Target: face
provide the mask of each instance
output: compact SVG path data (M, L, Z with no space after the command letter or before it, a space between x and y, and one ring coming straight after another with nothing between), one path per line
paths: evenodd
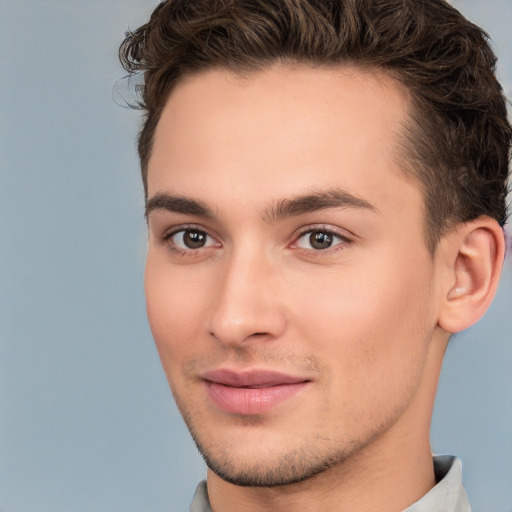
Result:
M436 325L434 291L435 265L424 243L422 193L399 169L396 140L407 114L407 94L387 77L354 68L333 69L276 67L241 78L223 70L209 71L181 82L171 95L157 127L148 176L148 203L149 245L145 281L149 321L165 372L180 410L210 468L227 481L243 485L279 485L296 482L343 464L394 438L391 433L415 428L412 410L431 399L424 381L430 361L429 348Z

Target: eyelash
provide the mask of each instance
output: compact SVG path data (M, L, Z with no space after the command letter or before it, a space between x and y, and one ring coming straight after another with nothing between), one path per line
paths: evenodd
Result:
M200 256L204 252L200 249L207 249L210 247L202 247L195 249L191 248L187 249L183 249L177 246L172 240L174 236L180 233L193 232L204 235L212 240L216 240L213 236L208 233L204 228L193 225L184 225L176 227L165 233L161 238L161 243L178 256L185 256L189 257Z
M354 241L338 231L326 226L310 226L300 232L288 246L294 249L300 249L308 256L320 256L344 249ZM196 232L216 241L215 237L209 234L204 228L193 225L186 225L176 227L164 234L161 238L161 243L177 255L182 256L200 256L204 250L213 246L185 249L178 247L171 239L179 233ZM324 249L309 249L298 247L299 240L305 236L315 233L323 233L341 241ZM222 246L218 241L216 246Z
M298 245L299 240L305 236L315 233L322 233L340 240L339 242L324 249L302 249L309 256L320 256L344 249L354 241L345 235L342 234L338 231L324 225L311 227L311 226L303 230L295 237L294 241L291 245L292 248L299 248Z

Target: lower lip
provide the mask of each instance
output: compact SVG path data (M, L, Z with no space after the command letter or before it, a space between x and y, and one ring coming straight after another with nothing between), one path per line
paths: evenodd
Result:
M213 382L206 381L206 386L208 394L212 402L220 409L231 414L248 415L255 415L267 412L290 399L309 385L309 381L290 384L286 384L263 388L242 388L232 387Z

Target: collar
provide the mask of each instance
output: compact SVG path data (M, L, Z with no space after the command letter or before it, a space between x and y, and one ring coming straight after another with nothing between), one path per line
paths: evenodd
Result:
M471 512L471 508L466 493L462 484L462 464L459 458L443 455L445 456L435 456L433 460L434 464L434 469L437 485L429 491L426 495L413 505L407 508L404 512Z

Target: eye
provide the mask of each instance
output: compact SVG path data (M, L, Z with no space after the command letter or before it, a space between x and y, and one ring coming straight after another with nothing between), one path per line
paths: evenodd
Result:
M173 233L166 237L168 241L171 241L173 246L177 249L182 250L195 250L218 245L218 243L209 235L205 232L201 230L193 228L186 229L182 229Z
M302 249L320 251L325 250L338 245L349 242L350 241L346 238L329 230L323 229L318 229L314 230L310 230L302 234L297 240L294 245Z

